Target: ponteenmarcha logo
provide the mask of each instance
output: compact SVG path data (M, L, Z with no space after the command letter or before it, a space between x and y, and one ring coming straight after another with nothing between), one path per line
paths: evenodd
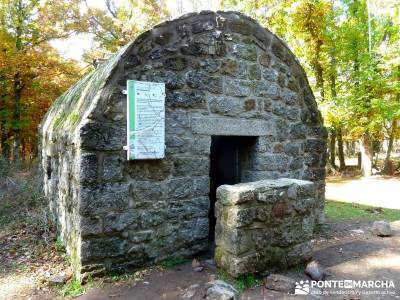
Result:
M343 289L341 288L348 289L355 288L370 289L391 288L395 288L393 280L380 280L376 281L368 280L329 280L325 281L311 281L311 287L326 288L338 288Z
M302 295L309 294L310 290L310 288L309 281L307 280L305 281L300 281L295 283L295 295Z
M369 280L338 280L316 281L307 281L300 281L295 283L295 295L306 295L320 292L323 290L331 294L337 294L341 294L339 290L346 291L356 291L358 290L360 294L363 291L368 293L368 291L375 290L375 295L380 293L376 290L381 290L381 292L384 290L389 291L395 289L395 285L393 280L379 280L375 281Z

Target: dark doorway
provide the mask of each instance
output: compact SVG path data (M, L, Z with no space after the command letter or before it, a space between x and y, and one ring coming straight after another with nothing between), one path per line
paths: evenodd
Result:
M251 155L257 137L225 136L212 136L210 156L210 195L209 230L209 239L211 251L213 252L215 236L215 228L216 220L214 212L214 208L216 200L216 190L220 185L227 184L234 184L245 181L245 176L246 172L249 168L249 163Z

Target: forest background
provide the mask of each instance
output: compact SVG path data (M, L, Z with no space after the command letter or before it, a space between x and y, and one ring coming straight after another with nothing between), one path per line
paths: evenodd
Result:
M400 133L400 0L282 0L222 0L218 1L196 0L100 0L96 1L76 0L0 0L0 156L3 163L14 163L22 161L32 161L37 155L37 127L52 102L81 77L142 32L165 20L171 19L190 10L210 9L237 10L252 16L286 42L298 58L306 71L329 132L329 163L332 168L345 169L346 156L355 154L355 150L360 151L362 172L367 176L372 172L374 154L380 152L384 143L385 157L381 172L389 174L393 172L391 157ZM86 41L90 39L91 48L84 49L82 57L72 59L64 51L63 46L71 39Z

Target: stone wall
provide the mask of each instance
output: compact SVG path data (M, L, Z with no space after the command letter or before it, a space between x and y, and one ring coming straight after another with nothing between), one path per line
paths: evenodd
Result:
M42 167L49 170L44 176L46 194L49 199L63 239L71 256L77 275L141 266L176 256L189 257L208 248L208 233L210 149L212 135L253 136L255 141L248 155L250 163L242 182L285 177L310 180L317 184L318 190L315 218L320 220L323 215L326 148L326 131L303 69L286 45L270 32L245 15L234 12L201 12L163 23L144 33L93 72L82 79L53 105L42 124ZM123 147L126 142L126 84L127 79L161 82L166 83L166 157L161 160L127 161Z
M279 179L277 180L267 180L231 185L222 185L217 190L216 214L217 218L215 259L217 266L224 268L231 275L235 277L246 274L259 273L264 273L275 268L283 269L287 267L292 266L310 259L312 250L311 243L318 205L318 196L317 185L309 181L290 179Z

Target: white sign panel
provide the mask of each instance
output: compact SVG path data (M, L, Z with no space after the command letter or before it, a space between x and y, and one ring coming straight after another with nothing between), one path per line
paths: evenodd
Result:
M127 110L128 114L127 118L128 146L128 160L145 159L160 159L165 157L165 83L159 83L128 80L127 83Z

